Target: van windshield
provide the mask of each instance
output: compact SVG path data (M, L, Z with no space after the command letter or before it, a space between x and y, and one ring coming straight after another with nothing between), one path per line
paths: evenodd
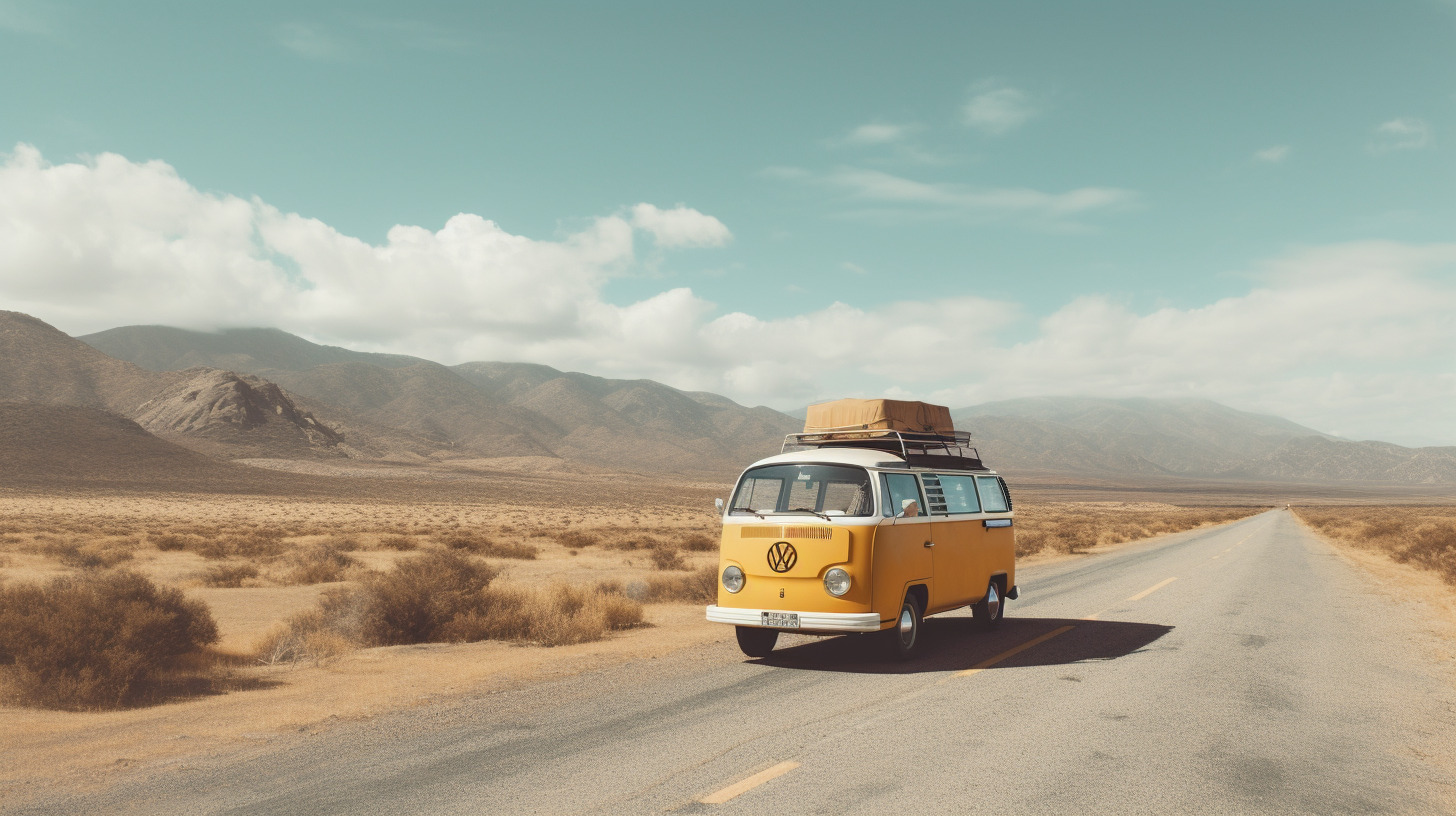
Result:
M730 512L777 513L812 513L827 516L867 516L873 513L873 503L868 472L861 468L833 465L788 464L765 466L749 470L741 480L730 505Z

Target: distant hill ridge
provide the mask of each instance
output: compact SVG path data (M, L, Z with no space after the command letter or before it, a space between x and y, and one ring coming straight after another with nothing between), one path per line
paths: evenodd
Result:
M683 391L649 380L615 380L528 363L476 362L449 367L420 358L352 351L314 343L275 329L238 329L209 333L154 326L129 326L80 337L99 351L160 372L196 365L223 367L275 381L322 417L353 420L356 429L342 433L345 442L358 446L368 434L361 424L396 430L436 449L412 452L435 458L453 456L552 456L615 468L727 475L749 461L777 451L785 434L799 429L799 422L765 407L748 408L720 395Z
M1371 481L1417 484L1456 483L1456 447L1408 448L1381 442L1354 442L1333 437L1278 417L1244 412L1201 399L1102 399L1082 397L1041 397L993 402L951 412L958 426L969 428L987 461L1040 472L1101 476L1116 475L1203 477L1281 481Z
M529 363L477 362L446 366L416 357L359 352L317 344L276 329L241 329L210 333L151 326L122 327L83 337L88 346L24 314L0 313L0 398L102 408L130 418L162 436L223 458L325 456L424 462L457 458L544 456L620 469L727 476L757 458L777 452L784 435L801 429L802 421L765 407L747 408L717 394L684 391L650 380L616 380ZM987 462L1008 474L1048 474L1103 479L1212 478L1272 481L1456 484L1456 448L1411 448L1337 439L1280 418L1243 412L1206 400L1042 397L988 403L953 411L958 427L971 431Z

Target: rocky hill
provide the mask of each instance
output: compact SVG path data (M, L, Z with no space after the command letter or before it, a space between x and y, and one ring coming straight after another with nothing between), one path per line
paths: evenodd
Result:
M290 456L343 456L348 452L339 447L341 437L309 412L301 409L276 384L215 369L192 369L180 372L154 372L109 356L33 317L13 312L0 312L0 400L102 409L137 423L140 427L170 441L227 458Z
M801 423L768 408L747 408L719 395L682 391L648 380L614 380L524 363L475 362L449 367L417 358L356 352L316 344L277 330L234 330L212 334L134 325L82 337L96 348L159 371L199 362L222 364L276 382L317 413L328 413L333 427L343 429L344 444L359 447L385 428L404 434L415 443L375 446L440 457L548 456L620 469L727 475L754 459L778 451L784 435L800 429Z

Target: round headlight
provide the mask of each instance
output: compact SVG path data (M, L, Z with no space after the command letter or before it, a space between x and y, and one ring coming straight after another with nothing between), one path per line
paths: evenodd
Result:
M745 580L743 571L737 565L730 565L722 572L722 584L729 593L738 593L744 586Z
M845 570L838 568L832 568L824 575L824 582L825 588L828 593L837 597L842 596L849 591L851 584L851 577Z

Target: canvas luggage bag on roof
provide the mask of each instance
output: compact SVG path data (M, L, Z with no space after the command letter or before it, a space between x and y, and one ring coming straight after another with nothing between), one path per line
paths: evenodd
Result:
M804 432L819 434L840 431L878 430L951 435L954 430L948 407L919 402L882 399L842 399L810 406L807 414Z

